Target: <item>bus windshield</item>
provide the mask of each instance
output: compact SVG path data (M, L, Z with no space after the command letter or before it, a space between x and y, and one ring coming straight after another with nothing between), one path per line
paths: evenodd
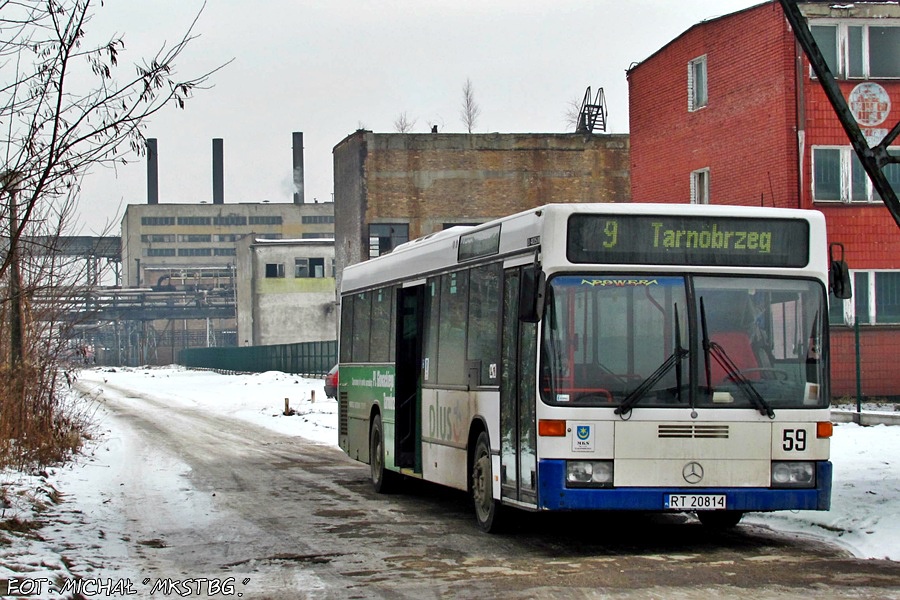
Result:
M783 278L649 275L600 275L556 276L549 281L541 347L541 397L546 404L616 406L620 412L642 407L681 407L750 408L770 415L779 408L813 408L827 405L827 396L822 386L827 366L822 334L827 312L822 284L811 280Z

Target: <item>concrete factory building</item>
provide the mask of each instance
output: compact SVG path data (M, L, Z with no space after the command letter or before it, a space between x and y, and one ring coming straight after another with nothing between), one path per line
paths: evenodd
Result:
M334 300L333 251L334 203L305 203L303 192L302 133L293 133L293 174L295 191L292 202L255 202L225 203L223 184L223 142L213 139L213 195L211 202L181 203L159 203L156 139L147 140L148 170L147 202L127 205L121 224L121 288L109 298L110 319L102 319L93 335L97 346L110 348L114 364L164 364L175 361L181 349L202 346L236 346L330 340L335 339ZM120 312L126 303L131 312ZM242 291L253 294L243 299ZM310 315L308 326L302 321Z
M333 239L258 239L248 235L240 242L237 254L237 335L240 346L252 346L334 340L337 323L335 307L334 246Z
M212 288L230 285L239 241L247 235L255 239L333 239L334 207L332 203L310 204L276 203L241 203L237 204L162 204L128 205L122 221L122 267L124 284L136 287L177 287Z
M346 137L333 149L336 216L335 231L338 282L343 267L388 252L401 243L439 231L453 225L476 224L551 202L626 202L630 201L629 136L609 134L511 134L375 133L362 129Z
M212 139L212 164L213 192L212 203L159 203L157 140L147 139L147 204L127 206L121 225L122 245L122 278L125 286L150 287L161 289L210 289L234 286L234 269L238 242L248 235L256 239L334 239L334 205L330 203L306 204L304 198L303 133L292 133L294 194L292 203L245 203L225 204L223 139Z

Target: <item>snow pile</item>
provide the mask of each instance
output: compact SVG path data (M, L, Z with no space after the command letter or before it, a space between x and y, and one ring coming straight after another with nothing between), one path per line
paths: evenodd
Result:
M831 457L834 467L831 511L804 511L749 515L744 521L767 524L773 529L803 532L826 538L844 547L860 558L883 558L900 562L900 427L882 425L862 427L853 423L835 425L831 448Z
M222 415L249 422L288 435L297 435L314 441L337 445L337 402L325 397L323 381L274 371L254 374L225 375L212 371L193 370L178 366L160 368L101 368L80 372L79 388L94 389L96 395L102 389L127 395L131 390L168 404L189 407L201 407ZM288 403L290 415L284 415L286 399Z
M60 555L48 547L40 535L40 529L44 524L42 517L45 510L61 500L61 495L50 482L51 475L45 472L28 475L19 473L5 473L0 476L0 523L2 527L0 534L0 595L31 595L48 586L44 583L73 577ZM37 594L33 597L52 597Z

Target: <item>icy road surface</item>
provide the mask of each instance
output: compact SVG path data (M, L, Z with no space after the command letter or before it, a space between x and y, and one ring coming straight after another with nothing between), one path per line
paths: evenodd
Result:
M508 535L490 536L477 532L466 495L413 481L402 495L379 496L370 489L367 467L351 461L333 446L265 428L216 408L186 401L161 383L152 389L130 390L91 371L78 384L100 402L99 418L107 432L93 459L66 474L74 493L55 509L57 524L43 534L59 548L72 575L130 581L136 597L164 597L160 582L188 585L206 594L202 586L230 581L232 596L247 598L429 598L433 597L510 598L634 597L697 598L751 594L758 597L900 597L900 562L855 559L842 549L805 536L780 533L760 524L742 525L727 535L712 535L691 518L679 515L523 515L520 525ZM260 418L275 418L271 409Z

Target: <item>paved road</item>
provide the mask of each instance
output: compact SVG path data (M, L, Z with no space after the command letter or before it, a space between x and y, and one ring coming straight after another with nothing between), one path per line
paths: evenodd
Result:
M900 598L900 563L850 558L842 549L744 524L729 534L711 534L689 516L625 514L602 516L525 514L511 533L493 537L477 532L466 495L411 481L400 495L379 496L370 489L367 467L351 461L338 450L196 410L168 407L162 398L132 398L105 401L111 435L141 442L118 450L131 456L127 481L97 485L97 494L108 515L99 535L107 541L93 552L83 548L72 569L101 571L112 568L155 582L162 578L234 578L234 592L245 598L696 598L742 596L758 598L828 597ZM173 487L159 484L159 472L168 468L182 471ZM96 527L97 515L68 515L86 527Z

